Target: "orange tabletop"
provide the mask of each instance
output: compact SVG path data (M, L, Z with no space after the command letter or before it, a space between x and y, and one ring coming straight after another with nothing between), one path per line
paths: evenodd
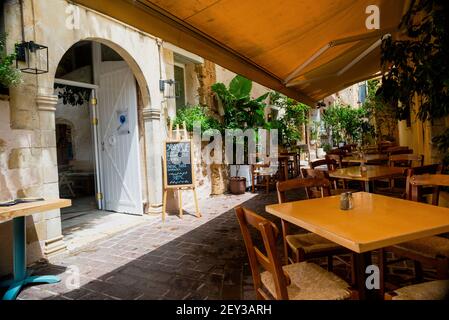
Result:
M12 206L6 207L0 207L0 223L14 218L21 217L52 210L71 206L71 200L65 199L54 199L52 200L48 200L17 204Z
M449 232L449 208L441 207L363 192L353 193L353 209L346 211L340 210L340 196L335 196L266 206L266 211L278 217L343 246L357 253L362 253L416 239L439 234Z
M405 168L384 166L370 165L366 167L367 171L362 173L359 166L355 166L339 169L329 172L329 176L332 178L344 179L349 180L365 181L370 181L378 179L386 178L403 175Z

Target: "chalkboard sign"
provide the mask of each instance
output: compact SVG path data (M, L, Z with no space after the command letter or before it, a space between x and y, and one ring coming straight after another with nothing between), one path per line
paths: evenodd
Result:
M165 154L164 165L165 170L164 175L165 187L168 188L172 187L173 188L187 186L193 186L193 172L191 146L191 141L184 141L166 141L164 150Z

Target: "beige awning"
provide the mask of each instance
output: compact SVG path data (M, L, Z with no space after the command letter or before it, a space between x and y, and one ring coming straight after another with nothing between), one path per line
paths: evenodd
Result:
M327 96L340 90L354 83L368 79L380 71L380 37L390 34L394 36L407 4L408 0L112 0L75 0L75 2L117 19L216 63L232 71L303 102L311 105ZM370 30L365 26L368 15L366 7L376 5L380 10L380 30Z

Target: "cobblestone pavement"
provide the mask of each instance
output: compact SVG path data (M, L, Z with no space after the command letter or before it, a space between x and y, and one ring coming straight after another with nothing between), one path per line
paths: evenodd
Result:
M203 217L199 219L187 213L181 221L176 215L169 216L166 222L162 223L159 219L143 220L141 225L119 233L106 239L95 242L75 252L70 252L54 259L49 263L35 265L35 274L58 274L62 280L59 284L30 286L24 289L19 295L19 299L152 299L255 299L254 291L246 253L233 208L240 203L273 220L264 210L265 205L277 202L275 193L265 194L255 194L247 193L240 196L226 195L212 198L201 202ZM409 268L399 266L393 280L401 282L403 274L407 275L411 272ZM342 263L333 270L343 277L347 277L349 273ZM79 286L73 281L79 270Z

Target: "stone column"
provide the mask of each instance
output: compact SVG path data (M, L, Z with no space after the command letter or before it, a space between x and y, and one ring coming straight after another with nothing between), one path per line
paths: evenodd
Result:
M160 213L162 208L162 190L163 186L162 177L162 151L163 131L160 123L161 117L161 113L159 109L151 108L147 108L143 110L143 115L145 131L146 154L147 170L147 179L148 201L149 202L148 213Z
M39 95L36 99L36 103L38 108L40 128L41 162L41 166L43 181L41 194L44 198L58 198L59 194L58 175L55 128L55 117L56 105L58 101L58 97L54 95ZM46 257L51 256L65 250L66 246L63 239L62 232L60 210L54 210L45 213L44 217L46 228L46 233L44 237L44 253Z

